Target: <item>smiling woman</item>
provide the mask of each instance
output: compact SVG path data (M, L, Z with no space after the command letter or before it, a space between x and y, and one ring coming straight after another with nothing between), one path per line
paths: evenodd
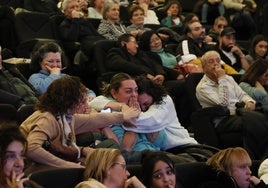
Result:
M21 135L19 130L17 126L12 124L11 122L2 122L0 126L0 188L25 188L23 187L36 188L41 187L33 182L28 180L28 178L24 177L23 168L24 170L24 158L26 147L26 141L22 135Z

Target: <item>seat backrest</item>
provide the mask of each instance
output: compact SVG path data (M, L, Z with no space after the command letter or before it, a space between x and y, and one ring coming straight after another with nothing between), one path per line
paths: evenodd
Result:
M52 169L35 172L30 175L30 180L32 180L42 186L46 188L61 188L59 187L66 188L74 188L77 184L83 180L83 177L84 169L74 168L66 169L68 168L61 168L59 169Z
M202 108L199 102L196 97L196 87L203 76L205 74L201 73L190 73L185 79L185 85L186 91L188 95L191 102L191 106L193 111L195 111Z
M65 16L63 15L53 15L49 17L49 21L50 21L53 32L55 35L55 39L60 40L61 36L60 38L60 33L59 26L61 22L65 19Z
M15 11L15 26L17 33L18 38L20 43L23 42L34 39L35 38L39 38L56 39L54 30L53 30L49 17L49 15L45 13L36 12L21 10L23 11Z
M102 40L95 42L95 43L93 47L93 60L96 64L98 75L101 75L109 71L106 65L107 59L106 59L109 49L116 47L116 41L106 40Z

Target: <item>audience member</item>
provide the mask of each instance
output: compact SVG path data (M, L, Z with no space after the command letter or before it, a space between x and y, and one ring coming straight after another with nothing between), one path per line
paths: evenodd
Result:
M60 23L59 27L61 38L63 41L72 42L80 42L82 51L90 58L91 56L91 49L94 43L94 42L99 40L104 39L96 30L89 20L87 19L86 19L85 15L81 10L77 1L78 0L64 0L62 6L62 11L63 11L65 15L65 19Z
M106 0L90 0L90 4L88 8L88 18L90 18L103 19L103 18L102 14L105 1Z
M242 49L236 44L236 31L231 27L225 27L221 32L219 38L219 43L218 45L213 47L212 49L215 49L220 54L221 58L222 61L227 64L234 68L236 71L242 74L244 73L244 71L248 69L249 65L249 64Z
M206 24L210 24L214 23L212 21L215 17L215 15L224 16L225 14L225 8L223 4L222 0L205 0L205 1L202 6L201 13L201 23ZM216 8L217 10L214 9Z
M222 30L228 25L228 23L227 19L223 16L220 16L216 18L214 22L213 27L209 30L208 35L212 38L212 42L216 43L217 45L218 43L218 39Z
M174 164L172 160L164 153L156 152L149 152L145 154L142 160L142 180L144 184L146 187L155 188L163 188L165 187L174 188L182 187L176 183L176 174Z
M179 62L178 58L174 55L170 53L163 47L163 43L158 33L154 31L147 31L142 34L142 35L139 42L140 48L145 51L150 51L159 55L166 72L171 72L167 74L177 74L177 79L183 79L185 75L189 73L194 71L198 72L197 68L199 68L195 65L186 63L182 65L177 64L179 63ZM170 70L171 69L173 69L178 71L177 73ZM186 69L189 64L188 70L190 71L186 71Z
M184 16L182 14L182 9L181 5L178 0L173 0L168 2L165 8L165 11L167 15L167 17L166 17L161 20L161 24L168 27L175 26L177 26L182 27L184 19Z
M190 22L185 23L185 38L179 44L177 50L177 54L180 54L181 56L186 55L193 54L197 57L201 57L205 52L209 50L210 46L205 42L206 38L206 34L205 29L199 21L195 20L188 21Z
M11 121L4 122L2 121L0 125L0 182L0 187L3 188L41 188L41 187L27 177L23 176L25 175L23 171L24 169L24 159L25 153L27 149L27 142L25 138L21 134L16 124Z
M64 76L66 76L66 74L62 73L61 70L67 66L66 58L64 53L60 46L56 43L52 42L50 43L46 43L40 46L38 49L34 50L31 58L31 62L30 67L35 73L30 76L29 81L33 86L39 93L44 93L47 89L50 84L55 80ZM91 90L88 91L88 95L91 99L92 98L96 97L96 94Z
M198 84L196 88L196 96L202 107L202 108L218 106L219 105L228 109L231 114L226 116L220 117L215 117L214 121L216 131L219 135L234 132L242 132L244 146L248 151L253 159L258 159L262 158L268 148L262 146L266 142L264 138L266 138L268 133L267 126L267 121L265 115L261 113L253 111L255 108L255 101L247 94L241 89L231 76L226 75L224 70L220 67L220 55L215 51L207 51L202 57L202 62L203 70L205 74ZM230 143L222 143L225 145L230 147ZM240 106L240 110L236 108ZM238 111L240 115L237 115Z
M136 0L136 1L140 7L141 6L143 8L145 13L144 24L155 24L159 25L160 23L156 14L153 10L149 9L150 4L151 0Z
M217 182L218 186L216 187L224 187L231 186L230 183L231 182L233 187L245 188L249 188L258 187L258 188L267 187L263 181L252 175L250 168L252 164L252 162L249 155L246 150L240 147L237 147L233 148L228 148L220 151L212 156L206 163L208 165L216 171L218 172L218 180ZM227 178L225 182L223 178ZM223 175L220 178L220 174ZM223 174L224 174L226 175L224 177ZM229 178L231 181L228 181Z
M129 33L131 32L136 38L138 40L142 33L146 31L151 30L150 28L144 27L144 9L138 5L133 5L129 7L129 14L131 25L130 24L127 28L127 32Z
M242 89L258 103L262 106L267 107L268 107L268 95L267 91L268 87L268 62L263 59L257 59L248 69L242 77L241 79L241 83L239 85Z
M251 44L249 51L249 55L248 53L245 58L246 58L249 64L251 64L256 60L259 58L261 58L265 59L267 57L268 51L268 39L262 35L257 35L252 39Z
M257 6L254 0L248 0L244 1L236 0L223 0L223 2L226 12L225 16L232 27L237 31L238 35L237 34L238 39L242 40L246 40L252 37L256 34L256 26L252 15L251 14L256 11Z
M118 2L114 0L106 0L104 4L103 13L103 19L102 19L98 28L98 33L104 37L105 38L111 40L118 40L118 37L125 33L126 33L126 28L123 24L119 23L119 18L120 20L119 13L120 15L119 8L119 2Z
M1 56L2 50L0 46L0 102L2 103L9 104L13 105L16 109L18 109L24 106L24 105L33 104L37 101L37 98L38 94L32 86L27 80L19 71L16 67L16 66L12 65L8 70L5 69L2 63L2 54Z
M86 166L84 174L84 181L78 184L75 188L123 188L127 187L140 188L146 188L139 180L135 175L129 178L130 174L127 169L126 163L124 158L118 149L111 149L99 148L101 149L96 149L90 153L87 157L86 162Z
M82 84L78 78L69 76L65 76L52 82L45 93L40 97L38 102L36 105L36 111L21 124L20 129L24 136L28 142L28 147L27 156L34 162L28 171L38 170L42 169L42 166L49 167L47 166L66 168L79 168L83 167L80 162L76 162L82 157L85 156L91 152L93 148L87 147L78 147L75 138L75 134L92 131L93 129L106 127L112 124L127 122L132 124L134 118L138 117L139 111L132 108L126 110L118 113L109 114L105 113L77 114L75 114L80 105L84 105L88 99L86 94L87 88Z

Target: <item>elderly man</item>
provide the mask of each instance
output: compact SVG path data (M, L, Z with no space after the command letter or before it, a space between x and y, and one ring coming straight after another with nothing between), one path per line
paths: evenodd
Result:
M228 108L230 112L230 116L220 117L213 120L215 124L216 131L219 135L233 132L239 132L243 133L243 142L244 146L249 152L253 158L258 158L262 157L268 149L266 144L264 147L263 143L268 142L267 138L268 134L267 120L264 114L255 111L255 101L242 90L234 80L231 76L226 75L224 69L221 68L220 60L220 55L215 51L207 51L202 57L202 63L203 69L205 74L197 86L196 91L196 95L202 107L202 108L211 107L219 105ZM237 109L238 105L241 109L239 115L237 115Z

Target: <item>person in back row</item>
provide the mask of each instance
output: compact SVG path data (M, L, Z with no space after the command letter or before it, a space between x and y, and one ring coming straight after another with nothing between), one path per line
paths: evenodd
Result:
M59 26L60 34L61 39L66 42L80 42L82 51L86 54L89 59L91 56L91 49L93 45L94 42L100 40L104 39L97 31L91 23L86 17L79 6L77 0L64 0L62 4L62 11L64 12L65 18L60 24Z
M237 45L236 40L236 31L231 27L225 27L221 32L219 38L219 43L211 48L212 50L216 50L220 55L222 61L232 67L238 72L242 74L248 69L249 65L249 64L245 56L246 51L245 51L240 47Z
M61 72L63 70L62 69L66 68L66 58L64 52L58 44L54 42L51 42L43 44L34 51L33 52L31 59L30 67L35 73L30 76L28 80L39 93L41 94L45 92L50 84L55 80L60 78L64 76L66 76L66 74ZM91 99L97 96L96 95L93 90L88 91L88 95Z

